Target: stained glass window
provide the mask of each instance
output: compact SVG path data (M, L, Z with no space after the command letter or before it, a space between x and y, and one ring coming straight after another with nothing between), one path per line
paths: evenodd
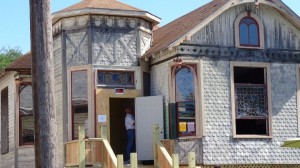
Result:
M177 115L178 119L177 121L179 136L188 136L195 135L196 133L195 107L195 81L196 79L195 66L183 66L179 68L178 67L175 73L176 95L176 103Z
M98 86L117 87L134 87L134 72L130 71L103 71L99 70L98 73Z
M240 45L243 46L249 46L258 47L260 46L259 37L259 27L257 22L254 18L250 17L243 17L245 18L241 19L239 26L239 31Z

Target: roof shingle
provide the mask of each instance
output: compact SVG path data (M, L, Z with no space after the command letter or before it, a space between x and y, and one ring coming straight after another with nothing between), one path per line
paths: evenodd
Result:
M29 52L17 59L7 67L6 66L5 71L29 71L31 70L31 66L32 58L31 52Z
M184 35L199 24L213 13L220 8L226 3L230 0L214 0L201 7L179 18L160 28L153 32L153 42L151 48L147 51L145 55L149 56L157 52L166 48L176 40Z
M139 9L128 5L123 3L116 0L82 0L82 1L64 9L57 12L63 12L75 10L89 8L109 9L122 10L139 11L143 11Z

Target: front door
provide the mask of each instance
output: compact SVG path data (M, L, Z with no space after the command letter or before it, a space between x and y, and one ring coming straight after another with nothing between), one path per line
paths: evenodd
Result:
M136 131L136 146L138 158L138 160L153 160L153 125L155 124L159 124L160 128L160 139L163 139L164 136L163 131L163 97L161 96L151 96L147 97L139 97L135 99Z
M124 154L126 143L126 131L124 122L125 116L125 111L124 113L125 108L129 108L134 109L134 99L130 98L110 98L110 144L115 154Z

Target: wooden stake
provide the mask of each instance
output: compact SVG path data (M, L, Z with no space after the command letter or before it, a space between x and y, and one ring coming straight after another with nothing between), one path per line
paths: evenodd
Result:
M83 126L79 126L78 129L79 135L78 133L79 137L79 168L85 168L85 130Z
M54 71L53 48L52 23L50 9L50 0L30 0L30 17L31 39L32 67L32 84L33 104L35 131L35 167L40 168L53 168L63 166L58 164L57 140L56 135L57 131L56 120L55 99L54 90Z
M189 168L195 168L196 164L195 156L195 152L189 152L188 155L188 164Z
M154 167L157 167L157 160L158 158L156 146L157 146L157 141L159 141L159 126L160 125L157 124L153 125L153 147L154 163Z
M117 168L123 168L123 155L117 155Z
M137 154L138 153L132 153L131 152L130 157L131 168L138 168Z
M172 154L173 168L179 168L179 155L177 154Z

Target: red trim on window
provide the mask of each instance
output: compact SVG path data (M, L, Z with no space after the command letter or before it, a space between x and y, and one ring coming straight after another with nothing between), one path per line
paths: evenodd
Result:
M257 21L252 17L250 16L245 16L247 17L243 17L240 21L239 26L239 32L240 46L251 47L260 47L260 36L259 25ZM245 23L243 24L247 24L248 36L248 44L241 44L240 29L241 24L244 19L248 19L247 18L251 19L251 20L255 22L250 24ZM257 33L258 43L259 44L255 45L250 44L251 35L250 32L250 28L249 30L250 25L251 25L254 24L257 26Z

